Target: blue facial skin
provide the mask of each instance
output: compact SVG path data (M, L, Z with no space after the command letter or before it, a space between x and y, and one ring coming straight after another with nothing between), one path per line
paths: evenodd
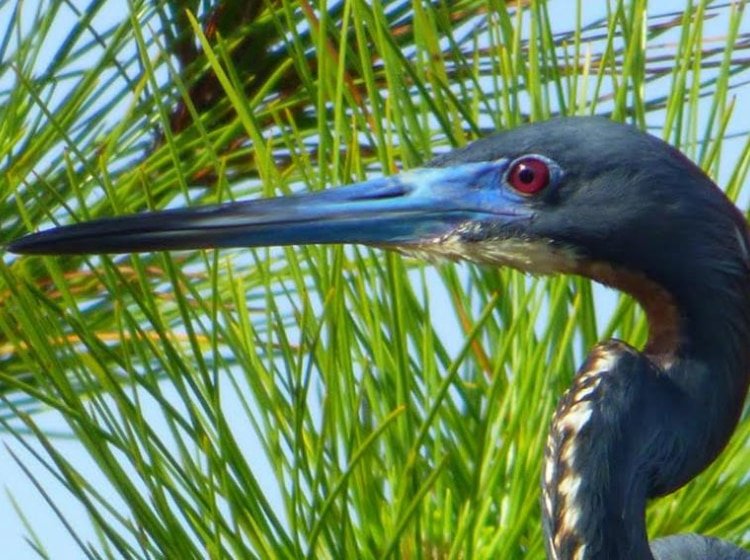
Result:
M483 235L498 235L503 228L516 226L533 219L536 199L516 192L507 182L507 174L515 160L500 159L490 162L476 162L440 168L422 168L321 192L187 209L172 210L106 219L52 229L27 236L10 244L9 250L20 253L44 254L118 253L218 247L248 247L311 244L357 243L390 248L405 248L432 242L453 234L474 237L465 241L479 241ZM545 197L561 179L563 173L554 162L542 156L533 156L547 163L551 181L540 196ZM477 227L466 228L468 222Z

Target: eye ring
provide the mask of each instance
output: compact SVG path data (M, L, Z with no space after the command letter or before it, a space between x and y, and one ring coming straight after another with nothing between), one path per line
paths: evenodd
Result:
M525 156L513 162L506 174L506 181L510 187L520 194L527 196L532 196L537 194L544 190L550 183L551 174L549 164L541 158L533 156Z

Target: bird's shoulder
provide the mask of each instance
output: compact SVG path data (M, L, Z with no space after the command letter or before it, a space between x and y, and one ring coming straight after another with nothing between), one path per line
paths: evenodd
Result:
M652 551L656 560L750 560L750 551L739 548L732 544L715 538L694 534L684 534L680 535L674 535L654 540L651 544Z

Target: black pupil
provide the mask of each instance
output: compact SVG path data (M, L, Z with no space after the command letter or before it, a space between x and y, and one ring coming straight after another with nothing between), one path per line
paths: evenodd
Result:
M535 178L535 174L534 170L529 167L523 167L519 170L518 177L523 184L529 184L533 182Z

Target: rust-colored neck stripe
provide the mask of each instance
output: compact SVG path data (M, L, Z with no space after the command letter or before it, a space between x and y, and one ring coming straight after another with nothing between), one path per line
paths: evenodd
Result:
M664 288L641 273L631 271L602 262L581 260L578 264L576 273L626 293L633 297L643 308L648 320L649 336L644 352L656 363L664 367L674 362L681 344L681 317L676 303L672 295Z

